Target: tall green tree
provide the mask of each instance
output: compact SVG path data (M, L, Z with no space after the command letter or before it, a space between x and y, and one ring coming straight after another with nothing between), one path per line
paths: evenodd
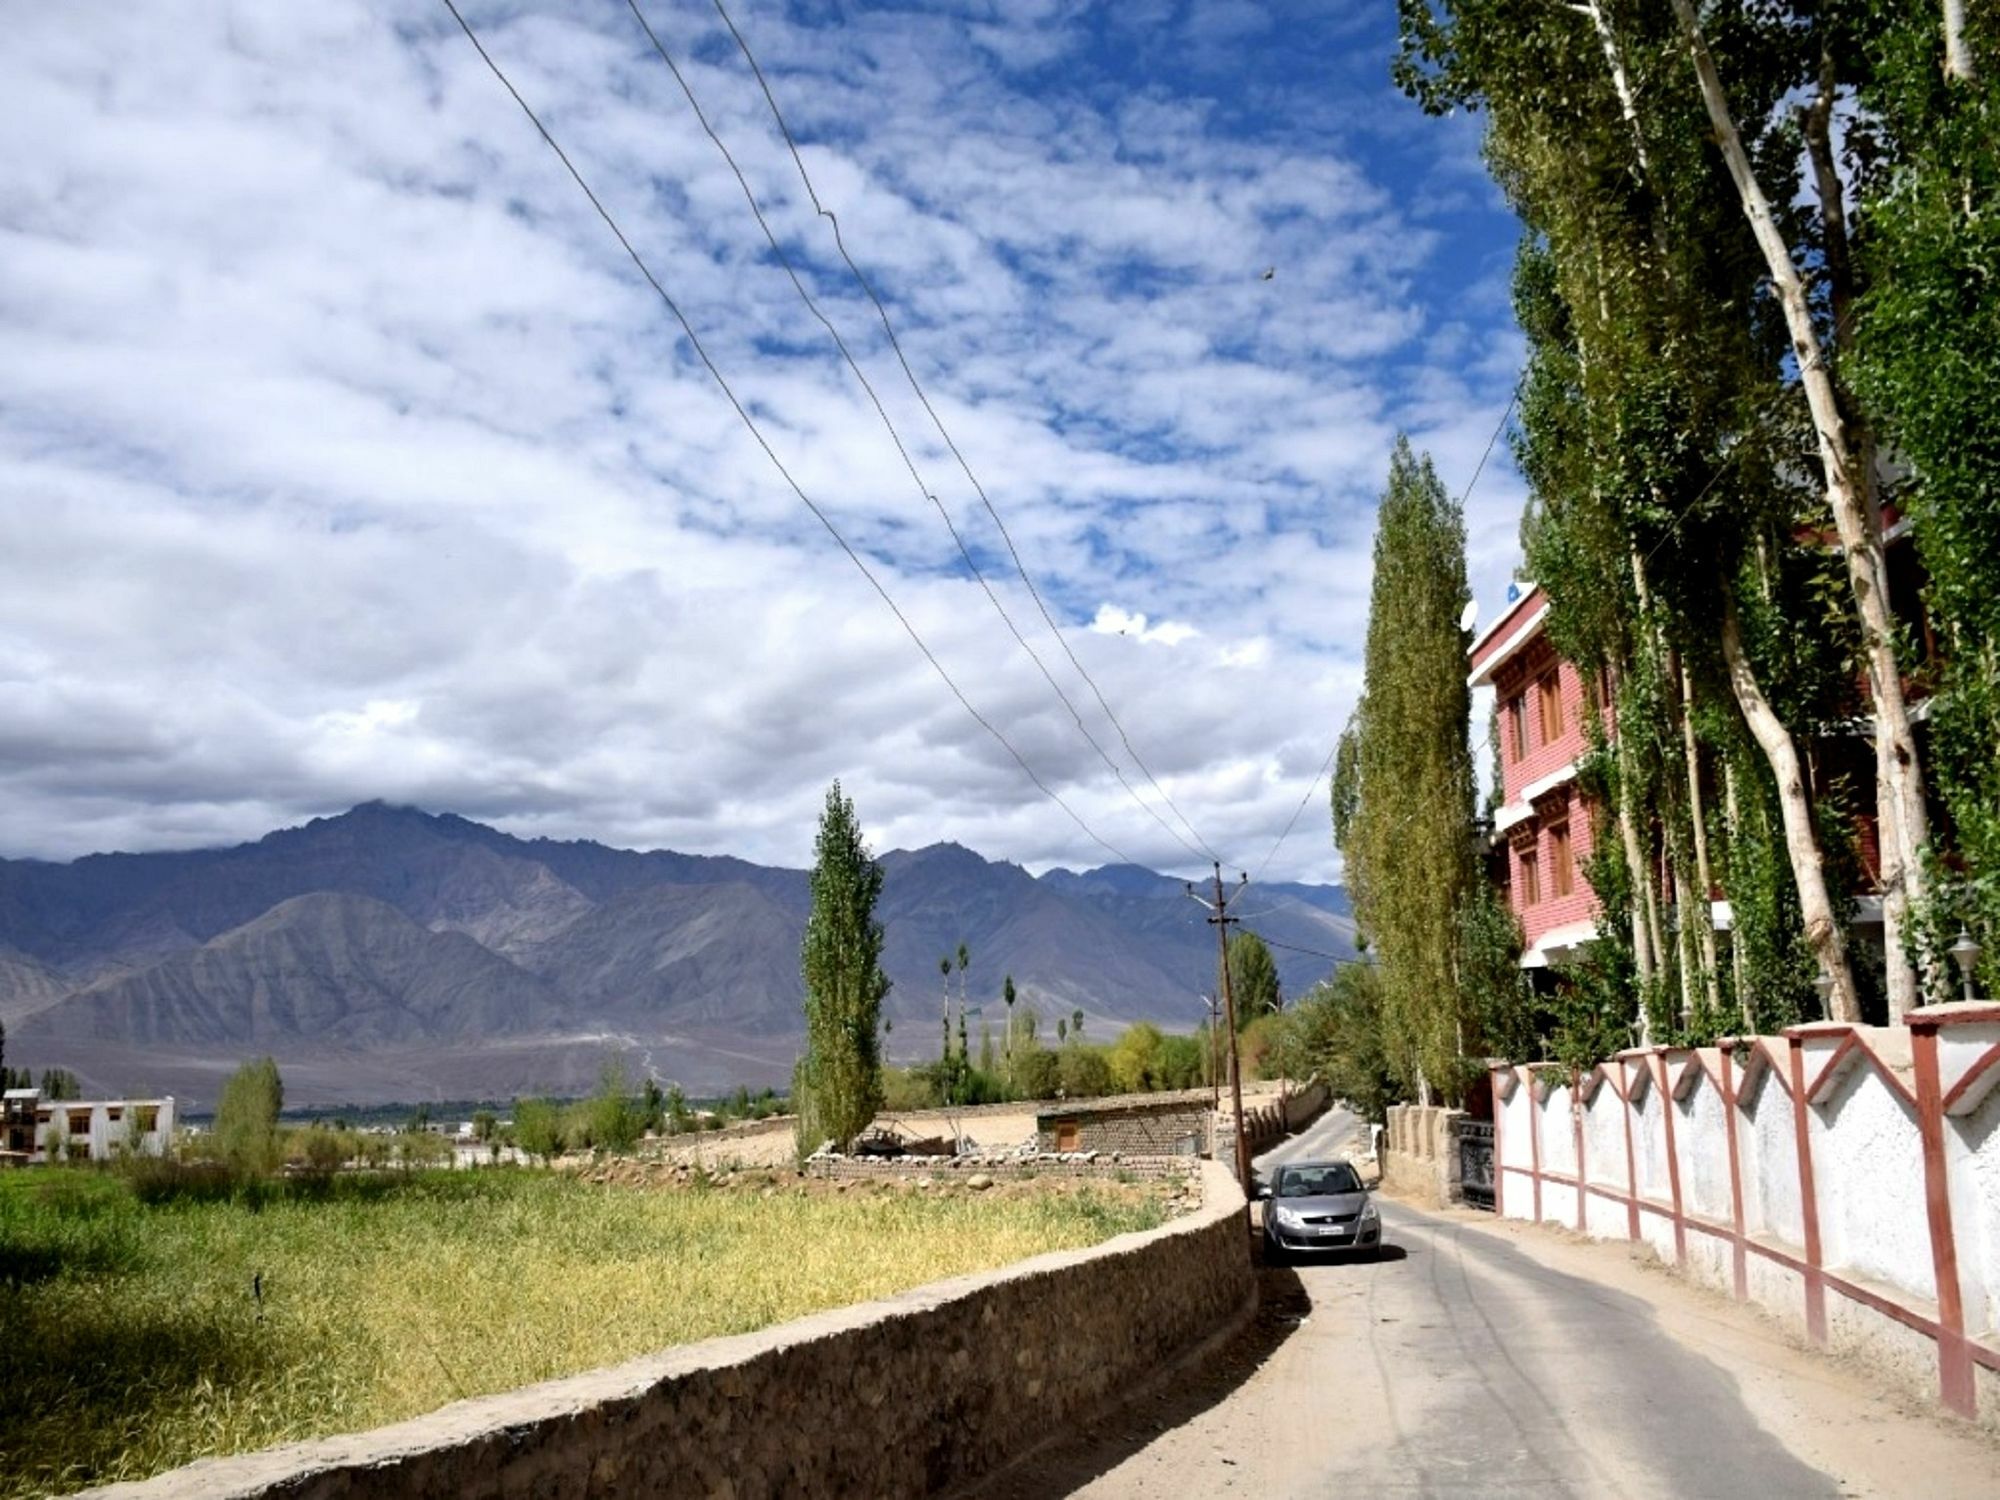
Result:
M277 1130L285 1090L275 1061L268 1057L241 1065L223 1086L214 1123L215 1143L222 1157L235 1171L258 1175L275 1170L281 1158Z
M792 1091L798 1117L797 1138L802 1154L830 1139L845 1146L870 1123L882 1103L880 1040L881 1004L891 986L880 965L884 929L873 915L883 882L882 868L868 854L853 806L836 780L828 791L815 845L815 864L810 877L811 907L803 942L801 962L806 994L807 1051L796 1069Z
M1944 662L1932 685L1931 763L1956 842L1957 861L1940 870L1935 908L1924 914L1934 999L1951 998L1954 970L1935 953L1964 923L1985 943L1984 993L2000 985L2000 627L2000 351L2000 73L2000 12L1968 6L1942 46L1925 8L1890 8L1886 25L1870 40L1868 73L1859 94L1883 144L1881 170L1864 184L1859 209L1858 258L1864 284L1850 371L1890 446L1908 465L1910 475L1893 496L1909 517L1930 582L1925 602ZM1910 640L1906 660L1922 658Z
M1254 932L1240 931L1233 934L1226 950L1238 1031L1245 1030L1262 1015L1278 1013L1283 1003L1277 964L1264 940Z
M1399 437L1378 514L1362 696L1338 746L1333 794L1334 827L1358 924L1379 956L1385 1049L1393 1072L1427 1102L1433 1088L1455 1100L1469 1081L1467 1019L1455 972L1459 910L1477 876L1471 843L1475 786L1469 738L1470 700L1465 668L1466 636L1459 623L1468 602L1463 516L1426 457L1421 458Z

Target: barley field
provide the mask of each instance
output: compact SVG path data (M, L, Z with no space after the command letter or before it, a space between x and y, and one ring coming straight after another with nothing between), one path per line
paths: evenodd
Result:
M0 1498L11 1500L148 1475L192 1460L393 1422L455 1400L593 1368L670 1345L758 1327L1161 1222L1156 1199L1115 1185L1069 1193L810 1192L786 1182L663 1190L594 1184L560 1172L504 1169L335 1178L317 1185L261 1184L225 1195L163 1194L110 1173L60 1169L0 1173Z

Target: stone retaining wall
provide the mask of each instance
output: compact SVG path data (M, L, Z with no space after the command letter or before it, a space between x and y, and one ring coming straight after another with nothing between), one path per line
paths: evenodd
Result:
M1043 1177L1122 1179L1196 1178L1197 1160L1187 1157L1084 1153L1020 1155L972 1155L957 1157L872 1158L837 1155L816 1156L806 1161L805 1172L816 1177L851 1180L921 1178L964 1178L983 1174L995 1180L1017 1181Z
M814 1495L919 1496L933 1494L1001 1466L1059 1429L1103 1409L1130 1387L1249 1315L1255 1297L1241 1194L1225 1169L1203 1163L1203 1207L1159 1229L830 1312L749 1335L704 1341L595 1372L465 1402L392 1427L192 1465L153 1479L92 1492L125 1500L360 1500L394 1496L558 1500L649 1494L727 1497Z
M1458 1122L1466 1117L1465 1111L1437 1106L1397 1105L1387 1108L1379 1169L1384 1189L1432 1207L1443 1207L1463 1200L1459 1188Z

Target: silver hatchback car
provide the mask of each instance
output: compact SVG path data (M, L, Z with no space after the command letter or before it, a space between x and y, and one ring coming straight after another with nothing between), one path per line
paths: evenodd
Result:
M1265 1260L1275 1264L1291 1253L1380 1248L1380 1216L1352 1165L1345 1161L1290 1163L1276 1169L1267 1187L1258 1189L1257 1197L1264 1202L1263 1221Z

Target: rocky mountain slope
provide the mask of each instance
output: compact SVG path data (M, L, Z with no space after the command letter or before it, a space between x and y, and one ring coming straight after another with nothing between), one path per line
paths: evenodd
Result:
M231 849L88 857L69 864L0 860L0 1017L9 1023L9 1062L70 1066L101 1090L177 1089L205 1099L235 1059L269 1050L285 1065L295 1103L585 1087L609 1052L696 1090L783 1080L801 1034L798 947L809 900L805 873L722 858L518 838L456 816L369 804ZM892 1054L916 1057L934 1052L942 1000L937 959L967 943L973 1026L1005 1024L999 996L1005 975L1045 1020L1083 1010L1089 1035L1106 1037L1139 1018L1184 1030L1198 1019L1215 971L1214 934L1178 880L1130 867L1036 876L952 844L882 856ZM1274 945L1288 990L1297 994L1352 950L1353 928L1338 888L1273 886L1248 893L1241 909Z

